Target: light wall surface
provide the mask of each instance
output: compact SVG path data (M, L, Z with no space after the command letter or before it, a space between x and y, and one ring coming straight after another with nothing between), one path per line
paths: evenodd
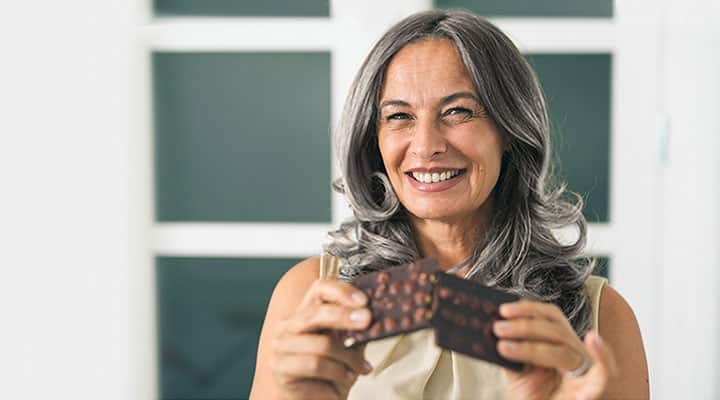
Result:
M196 11L197 2L141 1L103 3L80 0L58 4L11 4L0 15L0 44L4 57L0 73L0 243L5 255L0 267L0 310L4 317L0 340L0 398L87 398L148 399L190 396L241 396L247 391L259 321L274 281L297 260L318 253L326 231L349 215L342 198L330 193L329 180L335 173L330 135L355 70L377 36L392 23L412 12L435 6L428 1L311 2L305 11L283 7L283 1L267 2L248 16L232 2L215 2L214 10ZM605 258L611 283L625 296L638 314L649 358L653 399L717 399L720 364L720 249L720 52L720 28L712 19L720 10L715 1L610 2L585 14L565 9L561 0L548 3L553 12L496 11L504 2L493 2L492 17L530 58L547 88L558 148L559 168L574 189L588 196L591 226L588 253ZM298 106L298 114L274 112L244 77L276 73L287 79L289 66L306 79L284 97L282 107ZM246 168L272 158L274 148L281 159L263 174L294 189L280 193ZM283 131L264 130L279 119L308 139L298 145ZM290 79L278 82L276 98L294 82ZM239 175L243 181L222 197L222 186L232 186ZM232 104L242 104L247 114L233 113ZM297 176L314 186L304 193ZM482 7L481 2L466 1L467 8ZM565 67L575 80L562 80ZM460 0L434 4L457 6ZM287 214L268 212L271 205ZM247 68L234 79L231 71ZM590 97L580 102L572 94ZM257 116L258 125L245 123Z

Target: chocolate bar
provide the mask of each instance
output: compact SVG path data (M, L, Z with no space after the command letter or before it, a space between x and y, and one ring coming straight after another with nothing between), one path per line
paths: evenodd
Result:
M517 296L491 289L474 282L441 272L437 276L430 325L434 328L436 343L440 347L497 364L519 372L523 368L522 364L505 359L497 351L497 343L498 339L494 334L492 329L494 321L501 319L498 308L500 304L519 300Z
M371 341L432 327L438 346L503 366L518 371L522 368L522 364L510 361L499 355L496 349L498 339L492 331L493 321L503 318L499 315L498 308L501 303L517 301L519 297L486 287L474 282L441 272L434 259L427 258L412 263L365 275L356 279L352 284L367 295L372 318L369 328L362 330L331 331L347 348Z
M429 257L412 263L361 276L353 281L353 285L364 292L368 299L368 306L372 315L372 320L368 328L364 330L337 331L333 333L348 347L387 337L410 332L429 327L429 320L431 316L430 308L433 300L433 286L438 272L435 261Z

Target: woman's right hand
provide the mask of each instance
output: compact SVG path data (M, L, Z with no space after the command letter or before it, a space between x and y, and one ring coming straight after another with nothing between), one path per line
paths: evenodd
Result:
M294 313L279 323L275 332L272 348L271 367L274 380L286 400L295 399L345 399L351 387L359 375L369 373L372 367L364 358L364 346L348 349L337 339L323 333L326 329L364 329L369 325L371 318L370 311L366 308L367 300L366 295L348 283L331 280L317 280L311 286Z

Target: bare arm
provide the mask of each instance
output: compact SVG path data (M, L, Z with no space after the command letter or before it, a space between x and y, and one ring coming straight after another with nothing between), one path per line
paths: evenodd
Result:
M300 263L288 271L278 283L271 298L259 342L255 374L250 397L255 400L302 399L344 399L358 375L369 373L371 366L364 360L362 347L347 349L337 339L323 332L329 329L360 329L366 327L370 320L370 311L366 308L367 298L363 293L345 282L319 279L319 258L310 258Z
M273 333L276 331L278 322L285 319L293 313L312 284L319 276L319 258L315 257L304 260L285 273L276 286L269 303L259 341L254 378L250 395L250 399L283 399L281 394L274 383L269 363L271 351Z
M601 293L599 317L600 334L604 341L609 345L616 357L618 372L615 378L609 381L606 393L608 399L649 399L649 383L647 362L642 339L638 323L632 309L621 295L611 287L605 286Z

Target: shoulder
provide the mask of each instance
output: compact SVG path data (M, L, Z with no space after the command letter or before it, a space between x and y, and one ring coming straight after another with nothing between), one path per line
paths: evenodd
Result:
M280 303L297 305L312 284L319 278L320 272L320 257L311 257L300 262L288 270L281 278L278 282L273 292L271 299L271 305L276 306ZM291 309L286 311L288 314L294 310Z
M318 280L320 271L320 262L319 257L312 257L302 261L290 268L281 278L276 285L271 296L266 313L265 325L274 325L275 322L286 318L292 314L300 303L314 282Z
M600 332L603 336L613 335L618 331L625 332L635 330L639 331L639 327L634 313L631 307L622 295L611 286L606 284L602 288L600 294L599 306Z
M304 260L289 269L280 279L273 290L267 310L264 329L282 319L284 319L293 313L314 282L319 279L320 262L319 257L313 257Z
M280 281L287 280L291 281L300 280L314 280L319 277L320 263L320 257L311 257L301 261L289 269L283 276Z
M618 377L610 385L608 389L608 398L624 397L633 398L649 398L648 367L641 334L637 319L631 307L622 295L609 285L604 285L601 292L599 308L599 334L611 349L617 361L619 369Z

